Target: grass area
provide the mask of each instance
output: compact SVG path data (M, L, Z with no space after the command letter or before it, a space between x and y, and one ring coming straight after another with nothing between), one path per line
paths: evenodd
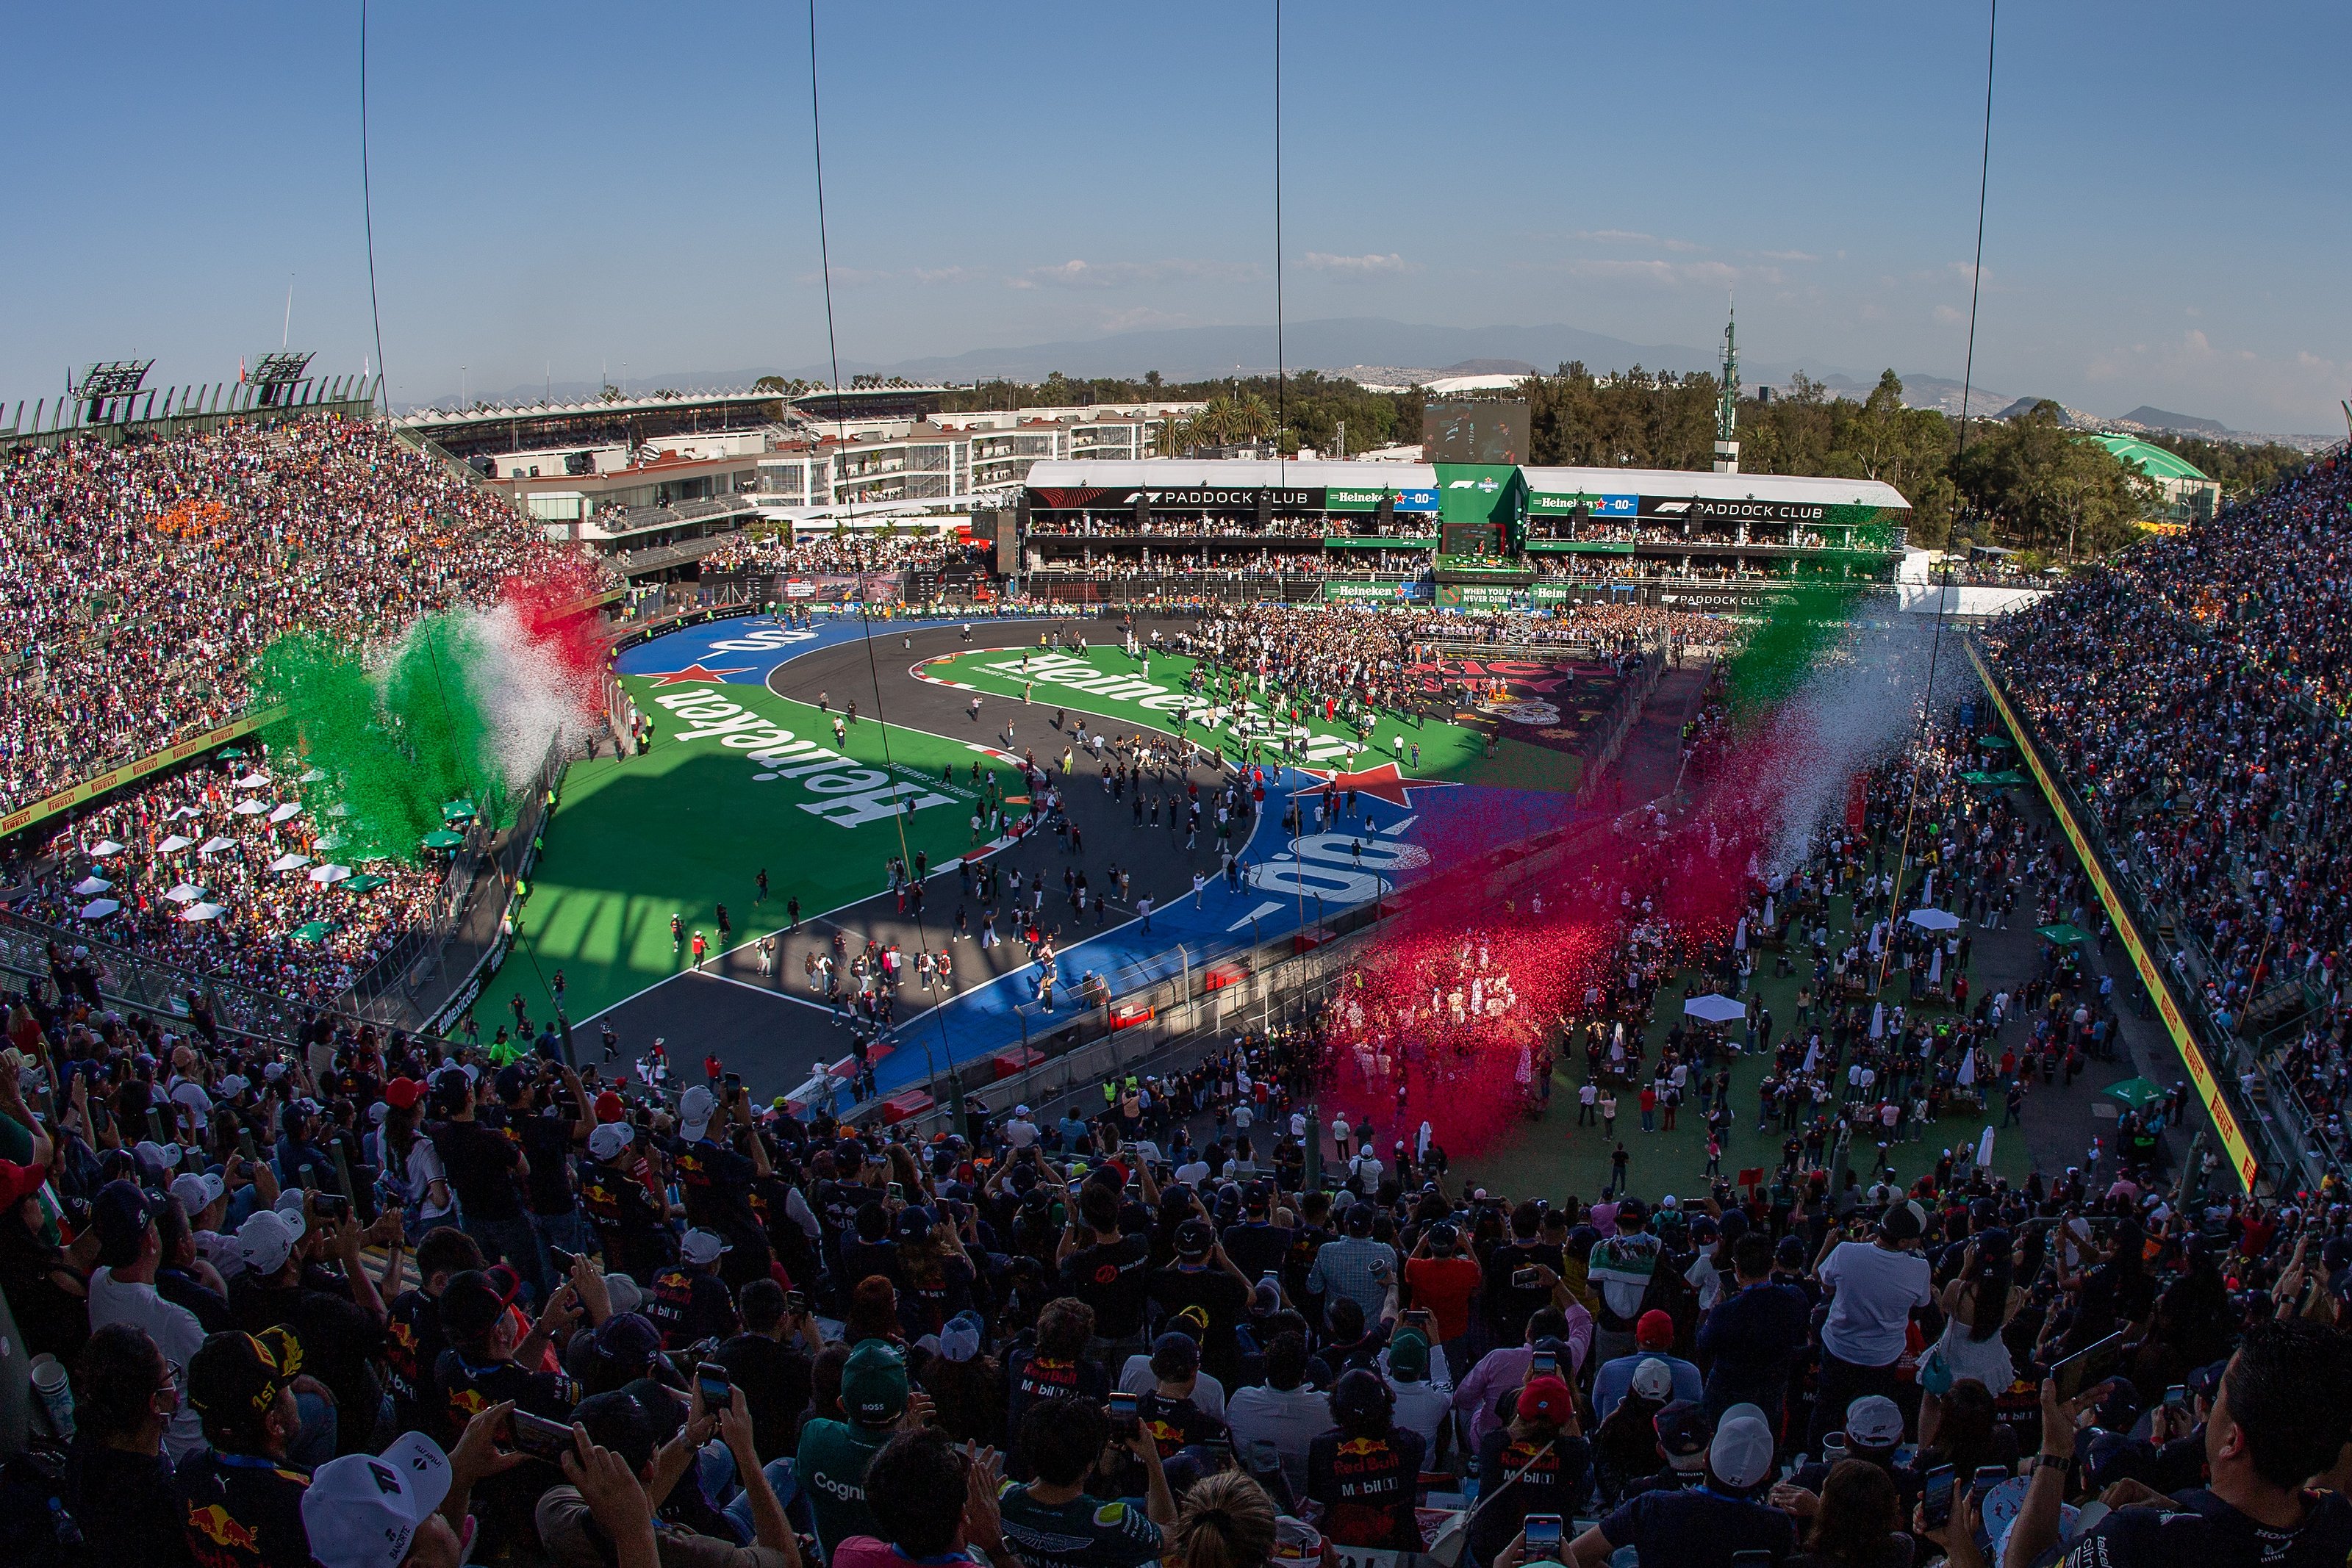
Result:
M1614 1142L1623 1142L1629 1153L1628 1180L1633 1191L1653 1200L1666 1193L1694 1195L1706 1190L1704 1124L1686 1103L1675 1131L1641 1132L1637 1090L1621 1090L1616 1140L1604 1140L1599 1126L1578 1127L1577 1092L1585 1069L1580 1049L1556 1063L1550 1107L1541 1121L1527 1120L1497 1145L1454 1162L1455 1187L1477 1184L1517 1197L1569 1195L1591 1202L1609 1182ZM1732 1134L1724 1152L1723 1173L1731 1178L1747 1166L1778 1167L1784 1136L1776 1121L1763 1134L1756 1133L1757 1087L1769 1070L1769 1054L1747 1054L1732 1061ZM1890 1151L1899 1177L1906 1183L1933 1168L1943 1149L1976 1141L1989 1120L1998 1127L2002 1113L1998 1096L1991 1096L1986 1115L1948 1114L1922 1133L1919 1143L1898 1144ZM1773 1018L1775 1044L1804 1027L1797 1018L1796 991L1811 974L1810 948L1791 949L1800 972L1784 979L1772 977L1772 954L1760 954L1754 979ZM1993 1169L2017 1182L2028 1176L2032 1161L2021 1126L1996 1134ZM1685 974L1677 973L1664 986L1647 1033L1654 1062L1659 1044L1680 1012ZM1972 994L1981 993L1982 947L1969 971ZM1858 1147L1853 1165L1865 1176L1874 1148ZM1949 1009L1913 1009L1913 1017L1950 1017ZM2029 1103L2027 1115L2055 1113ZM1846 899L1835 904L1842 916L1849 914ZM1711 979L1700 977L1700 990L1711 988ZM1888 998L1900 994L1890 981ZM1832 929L1850 928L1843 918Z
M1276 740L1284 735L1304 745L1306 767L1370 768L1393 762L1406 777L1537 789L1571 790L1581 774L1580 758L1507 737L1494 738L1473 726L1382 714L1367 735L1342 719L1328 720L1318 705L1298 722L1272 711L1267 698L1254 692L1230 706L1189 695L1186 684L1200 660L1159 652L1133 658L1118 647L1098 646L1081 653L1013 648L972 651L933 661L920 670L929 679L1018 703L1026 691L1033 704L1079 708L1122 724L1175 733L1179 711L1186 713L1185 734L1232 757L1276 761ZM983 712L983 722L1001 731L999 716Z
M568 772L518 923L523 936L475 1007L484 1035L510 1019L509 998L519 992L534 1024L549 1016L549 988L559 967L566 978L565 1010L578 1022L690 966L690 953L674 946L668 924L674 914L720 949L715 906L726 904L737 946L785 923L787 900L798 897L804 918L887 889L889 859L922 853L935 868L966 852L972 841L970 820L982 795L971 772L975 763L1017 802L1025 800L1018 771L961 741L865 720L836 747L830 716L754 685L664 685L651 677L624 677L621 684L656 727L653 745L635 758L578 763ZM766 870L770 896L757 906L756 873Z

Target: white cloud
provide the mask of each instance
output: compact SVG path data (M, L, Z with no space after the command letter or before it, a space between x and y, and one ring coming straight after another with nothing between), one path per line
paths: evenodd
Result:
M2168 340L2120 345L2093 355L2081 372L2092 383L2123 383L2116 401L2165 401L2166 405L2198 413L2216 402L2235 403L2242 410L2231 423L2279 432L2315 431L2326 428L2352 366L2305 349L2284 358L2271 358L2246 348L2215 343L2204 330L2191 328Z
M1407 261L1397 253L1352 256L1310 251L1303 256L1297 265L1303 269L1328 273L1343 277L1366 278L1380 276L1404 276L1423 271L1421 264Z
M1181 257L1148 262L1090 262L1081 258L1027 268L1021 276L1005 278L1006 287L1023 289L1047 287L1106 288L1184 279L1246 280L1262 276L1258 265Z
M1796 250L1776 250L1751 253L1762 259L1787 262L1811 262L1821 259L1818 256Z
M906 282L926 287L950 284L977 278L985 275L977 270L958 265L939 268L910 267L892 269L874 269L837 267L831 271L831 281L836 287L857 287L885 283ZM799 274L799 282L812 286L821 285L825 279L821 271Z
M1990 268L1979 269L1973 263L1956 261L1948 264L1948 269L1962 278L1980 281L1990 278L1993 274Z
M1604 229L1591 231L1579 231L1576 237L1605 243L1635 244L1655 246L1671 253L1685 253L1706 248L1697 243L1675 238L1664 238L1643 232L1616 229Z
M1963 323L1967 319L1966 314L1951 306L1939 304L1934 308L1933 319L1938 325L1952 326Z

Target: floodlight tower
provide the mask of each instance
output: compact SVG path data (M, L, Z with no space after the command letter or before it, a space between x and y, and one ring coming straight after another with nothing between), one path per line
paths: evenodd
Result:
M1739 386L1735 332L1736 307L1728 312L1723 340L1723 365L1714 447L1713 471L1719 474L1737 474L1739 470L1739 445L1736 436L1736 413Z

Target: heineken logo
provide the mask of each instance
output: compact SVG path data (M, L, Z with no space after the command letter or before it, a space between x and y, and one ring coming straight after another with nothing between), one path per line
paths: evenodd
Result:
M677 692L655 692L650 700L685 724L669 737L679 744L706 740L739 752L760 768L752 776L757 782L791 781L798 793L814 798L795 802L801 810L844 829L939 806L957 805L972 798L969 792L932 779L911 783L911 770L866 765L813 741L802 739L770 718L730 700L716 687Z

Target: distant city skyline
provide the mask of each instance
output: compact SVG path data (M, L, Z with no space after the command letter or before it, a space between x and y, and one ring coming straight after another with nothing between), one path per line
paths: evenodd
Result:
M1285 0L1283 60L1286 313L1293 322L1354 317L1448 328L1555 323L1636 343L1710 345L1736 294L1744 358L1760 364L1962 374L1984 90L1984 7L1475 7ZM386 4L370 13L369 79L376 269L391 397L403 404L532 385L826 361L812 165L804 13L793 6ZM1270 0L1170 9L819 4L828 227L842 360L878 365L1157 328L1267 324L1274 317ZM2340 432L2352 370L2338 76L2352 13L2315 4L2223 15L2175 4L2003 10L1975 381L2115 416L2144 403L2261 432ZM69 364L152 354L154 384L225 378L282 334L336 374L374 361L361 193L357 2L330 6L35 8L16 16L0 74L15 307L0 318L0 399L56 397Z

